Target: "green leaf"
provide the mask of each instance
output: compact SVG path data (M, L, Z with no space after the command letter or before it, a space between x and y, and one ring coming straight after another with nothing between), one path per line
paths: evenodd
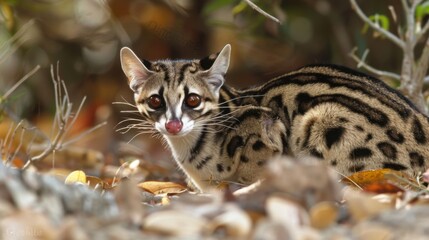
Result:
M248 5L248 4L243 1L242 1L234 7L232 11L233 15L236 15L240 13L246 9Z
M386 30L389 30L390 24L389 18L387 16L380 14L375 14L371 16L369 16L369 18L370 20L377 25ZM365 33L368 31L369 25L367 24L365 24L362 30L363 33Z
M426 1L421 4L417 6L416 11L416 20L417 22L421 22L424 16L429 14L429 1Z
M230 5L236 0L212 0L204 6L203 13L205 15L209 14L219 9L228 5Z

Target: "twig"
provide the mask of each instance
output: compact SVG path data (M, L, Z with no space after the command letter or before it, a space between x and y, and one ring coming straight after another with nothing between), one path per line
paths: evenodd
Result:
M14 159L15 159L16 156L20 150L22 146L23 142L24 135L25 131L25 127L20 125L20 124L22 125L23 123L23 121L22 121L17 125L17 129L19 125L21 128L22 130L21 129L21 134L18 146L15 150L13 154L9 156L6 162L6 164L8 164Z
M1 100L3 100L7 99L9 96L11 94L25 81L29 78L36 72L40 69L40 65L38 65L34 68L24 76L16 83L9 89L8 90L1 98ZM1 101L0 102L1 104Z
M365 59L370 50L366 49L361 59L355 53L357 49L358 48L354 48L350 53L349 56L354 60L357 62L357 67L360 68L362 68L361 67L370 72L378 76L382 76L390 78L395 80L400 81L400 75L390 72L377 69L369 65L365 62Z
M351 6L352 4L352 9L356 12L359 17L372 28L391 41L402 49L404 49L405 45L405 42L390 32L382 28L369 19L363 12L356 2L356 0L350 0Z
M13 140L15 139L15 136L18 131L18 129L22 126L23 122L21 120L14 129L11 134L10 137L8 145L8 150L6 151L11 151L12 147ZM15 154L8 154L10 153L6 154L8 155L6 161L6 166L12 160L12 156ZM8 130L10 130L14 127L12 127ZM9 131L8 134L9 136ZM20 144L21 146L21 143Z
M23 36L27 31L29 28L33 26L35 21L32 18L31 20L21 27L16 34L15 34L1 45L0 48L0 63L1 63L7 59L10 55L12 55L15 50L11 51L10 51L7 49L11 47L9 46L13 46L13 43ZM15 49L17 49L16 46Z
M103 121L105 122L102 122L81 133L77 136L70 140L62 144L63 147L65 147L79 140L83 137L93 132L99 128L105 126L107 123L107 121Z
M105 122L101 123L82 133L79 136L72 139L67 142L64 142L67 134L75 123L83 107L86 98L84 98L78 108L77 113L73 115L72 111L73 105L70 101L69 93L65 84L60 78L59 73L59 64L57 63L56 75L53 66L51 66L51 76L54 87L55 98L56 114L55 118L53 122L52 131L49 144L44 150L44 151L37 155L29 158L22 169L27 169L33 162L42 160L52 153L57 151L61 149L65 146L74 142L86 135L105 125Z
M248 5L261 14L266 17L272 20L273 21L278 23L281 24L281 21L273 16L269 14L263 10L250 0L244 0Z

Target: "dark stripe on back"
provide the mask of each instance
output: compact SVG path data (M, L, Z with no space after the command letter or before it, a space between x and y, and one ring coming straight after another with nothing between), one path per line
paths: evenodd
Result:
M369 97L377 99L383 104L394 110L396 112L404 119L408 118L412 112L407 106L417 110L415 106L406 98L395 90L391 88L383 82L377 79L372 78L362 74L353 74L362 77L364 76L367 81L359 81L354 79L350 79L343 76L330 75L321 73L313 73L297 72L289 75L282 76L271 81L257 89L250 89L244 93L248 95L265 94L269 91L276 88L294 84L300 86L315 84L326 84L331 88L337 88L341 87L346 88L352 91L357 91L366 95ZM387 95L385 91L390 92L405 102L400 102ZM375 85L377 87L372 87L371 85Z
M312 108L316 107L320 104L329 103L334 103L339 104L347 108L352 112L359 114L366 118L370 123L378 125L382 127L386 126L388 124L389 120L386 114L379 110L372 107L360 100L356 98L354 98L341 94L318 95L313 97L304 91L303 93L299 93L296 97L296 103L298 107L298 111L301 115L305 113Z

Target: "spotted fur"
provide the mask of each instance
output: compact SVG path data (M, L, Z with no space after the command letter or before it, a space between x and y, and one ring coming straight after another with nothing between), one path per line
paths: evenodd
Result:
M229 63L230 46L228 44L220 53L200 60L182 60L140 61L127 47L121 51L121 62L129 84L134 93L136 104L144 120L151 124L163 135L170 147L177 163L197 188L204 191L212 186L213 182L227 180L249 183L256 180L267 160L272 156L278 154L286 154L298 157L310 155L320 159L340 172L347 175L358 171L383 168L389 168L415 175L429 167L429 150L428 145L429 119L423 114L405 97L379 80L344 67L325 65L305 67L274 79L260 86L242 90L238 90L224 85L224 79ZM164 108L155 110L148 107L148 100L153 93L160 97ZM185 103L189 94L196 94L201 97L201 104L194 108L187 107ZM184 126L172 132L165 126L174 119L173 130L179 121Z

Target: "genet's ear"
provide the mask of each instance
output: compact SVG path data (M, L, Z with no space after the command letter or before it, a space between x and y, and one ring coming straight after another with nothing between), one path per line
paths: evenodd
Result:
M139 87L148 79L149 75L153 73L153 72L147 69L147 68L139 59L129 47L123 47L120 52L120 56L121 66L123 71L128 79L128 83L131 89L136 92Z
M206 81L213 92L216 96L218 96L220 88L224 83L224 76L228 70L231 50L231 45L227 44L216 57L208 57L204 59L200 60L200 64L203 69L207 69L206 71L208 74Z

